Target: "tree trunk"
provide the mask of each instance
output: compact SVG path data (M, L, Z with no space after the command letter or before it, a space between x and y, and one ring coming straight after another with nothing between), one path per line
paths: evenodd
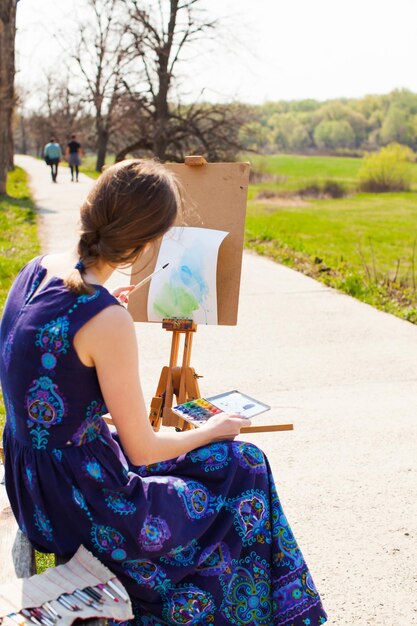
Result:
M21 145L21 149L22 153L26 155L28 152L28 144L27 135L26 124L26 120L22 114L20 117L20 123Z
M6 188L7 172L11 164L10 157L12 137L11 131L12 127L12 119L14 99L15 47L16 11L16 0L2 0L0 6L0 194L6 194Z
M159 77L159 90L154 102L155 106L154 121L153 151L156 158L164 162L168 143L169 113L168 100L168 96L170 84L170 77L166 68L166 58L160 55L159 60L159 67L158 71Z
M96 171L101 172L105 163L106 156L109 137L109 133L106 129L101 127L97 129L97 144L96 167Z
M8 170L10 171L14 169L14 141L12 123L12 116L10 116L9 123L8 144L9 142L8 151Z

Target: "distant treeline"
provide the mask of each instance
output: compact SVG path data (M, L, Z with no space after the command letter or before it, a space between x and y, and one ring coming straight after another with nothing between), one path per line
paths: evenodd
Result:
M321 102L311 99L292 101L269 102L252 108L251 120L242 126L239 136L241 141L246 149L271 154L279 152L306 153L314 152L359 155L366 151L372 151L394 142L409 146L412 150L417 150L417 95L408 90L400 89L385 95L369 95L359 99L337 99Z
M237 159L241 153L252 151L263 154L290 153L359 156L392 143L402 144L417 152L417 95L407 90L397 90L385 95L369 95L360 99L338 99L322 102L311 100L268 102L258 107L236 102L222 105L201 102L190 105L175 105L168 101L166 116L158 123L164 134L166 148L160 154L155 150L154 139L157 120L154 113L125 95L119 94L112 112L111 127L106 136L106 148L119 159L128 156L156 156L162 160L182 161L185 154L202 153L209 161ZM89 109L69 99L70 91L57 85L52 85L53 91L45 92L45 101L54 103L52 108L45 105L44 111L23 114L18 110L15 115L14 124L15 147L19 152L41 154L43 146L52 133L64 144L72 132L76 132L86 152L97 152L98 140L97 121Z

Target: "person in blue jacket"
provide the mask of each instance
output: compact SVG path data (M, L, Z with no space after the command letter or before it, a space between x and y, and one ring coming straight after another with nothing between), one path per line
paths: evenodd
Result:
M60 145L56 141L54 137L51 137L50 142L45 145L44 150L44 156L45 162L49 165L51 169L51 173L52 181L56 183L57 181L58 165L62 157L62 151Z

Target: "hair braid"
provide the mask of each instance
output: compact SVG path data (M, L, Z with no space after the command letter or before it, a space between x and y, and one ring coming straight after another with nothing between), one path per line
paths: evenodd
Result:
M75 270L67 278L65 282L69 289L77 293L93 293L93 289L84 279L83 275L85 270L96 265L101 261L115 267L120 265L133 263L141 253L147 244L162 236L174 223L180 203L180 195L175 177L162 165L154 161L128 160L117 164L105 170L89 194L81 209L81 227L78 245L78 255L84 266L84 271Z

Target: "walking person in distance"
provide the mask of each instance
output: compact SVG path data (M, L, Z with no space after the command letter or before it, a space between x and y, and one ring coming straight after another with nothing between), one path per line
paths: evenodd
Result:
M58 165L62 157L62 151L60 145L56 141L54 136L50 137L50 142L45 145L43 154L46 164L50 166L51 172L52 181L56 183L57 181Z
M68 143L66 147L66 158L69 164L70 169L71 173L71 181L74 182L74 172L75 174L75 181L78 182L79 171L79 167L81 164L81 156L82 150L81 145L76 139L76 135L72 133L71 139Z

